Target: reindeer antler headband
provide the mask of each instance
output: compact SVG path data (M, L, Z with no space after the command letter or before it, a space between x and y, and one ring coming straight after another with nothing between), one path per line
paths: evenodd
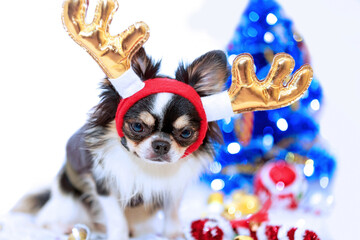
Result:
M113 86L123 99L119 103L116 119L118 133L122 137L122 117L131 106L124 103L132 104L146 95L162 92L170 92L180 94L179 90L169 90L179 88L186 90L185 84L167 78L167 80L172 87L156 87L160 85L142 82L132 70L130 64L131 57L149 39L149 27L143 22L139 22L131 26L122 33L112 37L108 31L113 16L117 9L118 5L116 0L99 0L92 24L85 24L85 18L88 2L84 0L65 0L63 10L63 22L65 27L74 41L84 48L98 63L108 77ZM240 54L234 61L232 67L232 83L229 90L220 93L205 97L196 96L194 101L193 92L189 95L185 92L181 95L190 100L197 109L202 121L200 131L205 133L199 135L197 142L188 148L186 155L195 150L201 145L207 129L207 121L213 121L229 117L237 113L260 110L266 110L284 107L291 104L300 98L310 85L312 78L312 68L308 65L304 65L289 78L295 64L293 59L289 54L281 53L275 55L271 68L267 76L262 82L255 76L253 57L249 54Z

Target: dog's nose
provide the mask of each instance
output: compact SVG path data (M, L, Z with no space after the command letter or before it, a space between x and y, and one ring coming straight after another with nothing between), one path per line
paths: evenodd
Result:
M152 142L152 146L155 153L159 155L163 155L169 152L170 148L170 144L166 141L158 140L156 140Z

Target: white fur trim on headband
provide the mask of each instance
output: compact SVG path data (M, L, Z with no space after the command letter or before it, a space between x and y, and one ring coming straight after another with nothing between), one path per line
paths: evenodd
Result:
M215 121L226 118L231 117L234 115L232 108L230 99L228 95L227 91L223 91L223 92L208 96L204 97L201 97L202 104L204 108L207 118L207 122ZM131 68L128 70L117 79L109 79L109 80L115 89L123 99L131 96L142 89L146 85Z
M223 91L223 92L208 96L204 97L200 97L206 114L207 120L209 122L218 120L234 116L234 112L233 112L230 99L227 91Z
M132 69L131 67L130 69L126 71L126 72L116 79L109 79L109 80L115 89L123 99L129 97L142 89L145 85L145 84Z

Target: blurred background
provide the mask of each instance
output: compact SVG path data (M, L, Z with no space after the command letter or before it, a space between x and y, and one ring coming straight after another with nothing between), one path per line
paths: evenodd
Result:
M62 26L61 19L62 1L48 1L44 0L32 1L18 0L20 1L2 1L1 6L3 10L0 16L1 34L0 106L1 110L0 125L1 138L0 173L0 215L6 213L19 198L31 189L49 185L64 161L66 140L86 121L88 112L98 101L98 85L104 74L93 59L69 38ZM358 69L360 50L360 0L335 1L331 0L303 1L292 1L278 0L285 13L305 40L310 56L315 75L322 87L323 95L320 111L317 118L326 149L336 158L337 165L332 188L334 203L331 207L328 222L328 229L333 239L353 239L358 233L357 229L360 224L359 188L360 180L360 160L357 155L360 143L360 115L358 111L360 102L360 85ZM248 1L240 0L218 1L214 0L152 1L119 1L120 6L109 31L115 35L138 20L144 21L150 26L151 36L145 46L147 52L155 59L162 59L162 73L172 76L179 61L190 62L199 56L213 49L226 50L233 39L235 32ZM89 21L95 5L94 1L90 1Z

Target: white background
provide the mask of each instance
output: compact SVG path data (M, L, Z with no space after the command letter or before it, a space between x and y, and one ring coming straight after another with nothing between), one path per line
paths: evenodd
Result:
M70 39L63 29L60 17L62 2L45 0L30 1L26 0L10 1L1 0L0 21L0 82L0 142L0 214L5 213L19 197L29 190L39 186L49 184L63 162L65 144L67 140L86 120L88 110L98 102L98 84L104 74L90 56ZM360 219L360 176L359 172L360 166L360 117L359 113L360 97L360 60L360 0L316 0L288 1L282 0L280 2L288 16L293 20L297 29L303 36L311 53L313 69L323 88L325 98L320 117L321 135L328 141L330 151L336 155L338 162L337 174L334 188L335 204L329 223L329 230L335 239L355 239L359 233ZM243 0L218 1L214 0L150 1L120 1L120 8L112 24L111 33L116 34L132 23L141 20L147 22L151 29L151 36L146 46L147 52L157 59L163 58L163 73L172 75L180 59L190 61L208 51L215 49L224 49L231 39L247 2Z

